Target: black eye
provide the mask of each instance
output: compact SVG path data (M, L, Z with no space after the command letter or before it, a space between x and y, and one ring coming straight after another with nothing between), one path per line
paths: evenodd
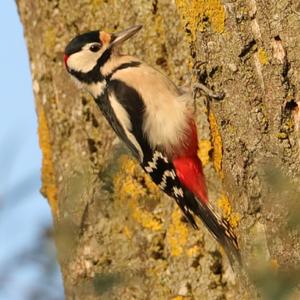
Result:
M100 45L98 44L95 44L91 45L89 49L91 50L89 51L96 52L100 50Z

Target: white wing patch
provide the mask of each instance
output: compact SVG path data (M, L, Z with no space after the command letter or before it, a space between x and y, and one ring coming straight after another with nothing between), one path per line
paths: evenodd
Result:
M162 177L162 181L160 182L159 186L163 191L166 188L167 184L167 177L171 177L174 180L176 178L176 174L174 170L168 170L164 171L164 173Z
M143 152L140 145L134 136L130 131L132 129L132 125L127 112L123 106L118 102L114 94L111 94L109 97L110 102L113 110L116 115L118 120L122 126L124 130L126 135L131 143L134 145L138 152L140 161L141 163L143 160Z
M169 162L167 158L161 152L157 151L154 152L154 153L151 161L148 161L147 166L143 168L149 173L149 174L153 176L153 174L158 167L156 162L160 159L161 159L166 163L168 164ZM164 191L167 186L167 180L169 176L174 182L176 179L176 173L174 169L166 169L162 175L162 176L158 185ZM173 189L173 193L177 201L179 197L183 198L184 194L183 190L179 185L179 187L175 185L171 188Z
M148 173L152 173L156 168L157 170L157 166L156 164L159 158L163 159L167 164L168 162L168 161L166 157L162 155L162 153L158 151L155 151L153 155L153 160L148 162L148 166L145 167L145 169Z

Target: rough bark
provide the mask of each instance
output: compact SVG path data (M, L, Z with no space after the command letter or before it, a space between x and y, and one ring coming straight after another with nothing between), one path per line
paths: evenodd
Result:
M42 173L42 192L50 203L54 219L59 263L62 271L67 299L254 299L260 295L273 299L296 286L300 251L299 234L292 221L298 218L288 211L296 211L299 179L299 128L298 103L300 83L300 34L300 8L296 0L264 1L176 0L130 0L126 1L76 0L18 0L17 4L24 29L29 52L38 119L40 145L43 154ZM196 111L200 136L200 156L203 162L208 180L211 201L221 210L238 232L246 271L234 276L222 251L205 229L195 231L181 218L181 214L172 201L159 192L117 141L92 100L86 93L78 91L65 72L62 61L64 45L77 34L93 28L116 32L134 24L143 24L145 29L124 46L124 51L136 55L166 73L180 86L190 86L199 80L217 91L225 91L225 98L221 101L208 102L204 96L197 96ZM270 279L280 287L277 295L274 287L268 290ZM297 290L292 297L297 298Z

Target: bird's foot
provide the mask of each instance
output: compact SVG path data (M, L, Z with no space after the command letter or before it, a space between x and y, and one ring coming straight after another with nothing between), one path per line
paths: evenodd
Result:
M206 95L211 98L218 100L222 100L225 96L225 93L223 92L218 92L220 93L214 92L214 91L203 84L199 82L197 84L196 82L194 86L193 87L193 95L195 95L197 91L197 90L201 90Z

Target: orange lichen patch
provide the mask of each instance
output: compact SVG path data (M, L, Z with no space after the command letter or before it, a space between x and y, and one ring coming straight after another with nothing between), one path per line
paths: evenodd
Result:
M268 64L269 60L268 56L266 52L263 48L259 48L258 50L258 54L259 62L263 65Z
M214 167L217 172L222 179L224 176L222 169L222 160L223 154L222 145L222 141L217 122L214 114L210 111L208 117L210 125L212 139L213 153L213 159Z
M236 228L237 227L240 220L240 217L238 213L234 213L232 212L232 208L228 197L224 194L223 193L217 201L218 206L220 207L226 220L229 222L232 228Z
M146 228L155 231L161 230L162 226L161 221L156 218L151 212L147 211L147 207L141 207L140 202L146 199L149 201L158 201L160 198L160 191L152 181L147 174L145 174L134 160L125 155L120 158L120 171L114 176L114 197L123 202L122 205L126 204L130 210L134 219L141 225Z
M218 33L222 33L224 31L225 21L225 13L224 6L222 5L220 0L176 0L176 5L180 15L185 27L191 32L191 37L194 42L196 39L196 34L198 30L204 32L208 26L211 26L212 30Z
M103 44L109 44L109 43L111 39L111 35L108 33L104 31L101 31L99 36L100 40Z
M170 253L173 256L180 256L183 252L188 239L188 228L186 224L185 224L181 221L182 215L181 211L177 206L172 213L172 218L171 223L168 228L166 239L169 247Z
M212 146L211 141L203 139L204 140L200 140L199 143L198 148L199 146L198 153L198 157L199 157L201 161L203 166L205 166L209 163L210 159L210 153L212 149Z
M50 135L47 121L44 110L40 104L38 107L38 118L39 128L38 126L39 143L42 153L42 184L41 193L47 198L51 208L54 215L58 215L57 193L57 189L55 177L54 172L54 167L52 159L52 148L50 139Z

